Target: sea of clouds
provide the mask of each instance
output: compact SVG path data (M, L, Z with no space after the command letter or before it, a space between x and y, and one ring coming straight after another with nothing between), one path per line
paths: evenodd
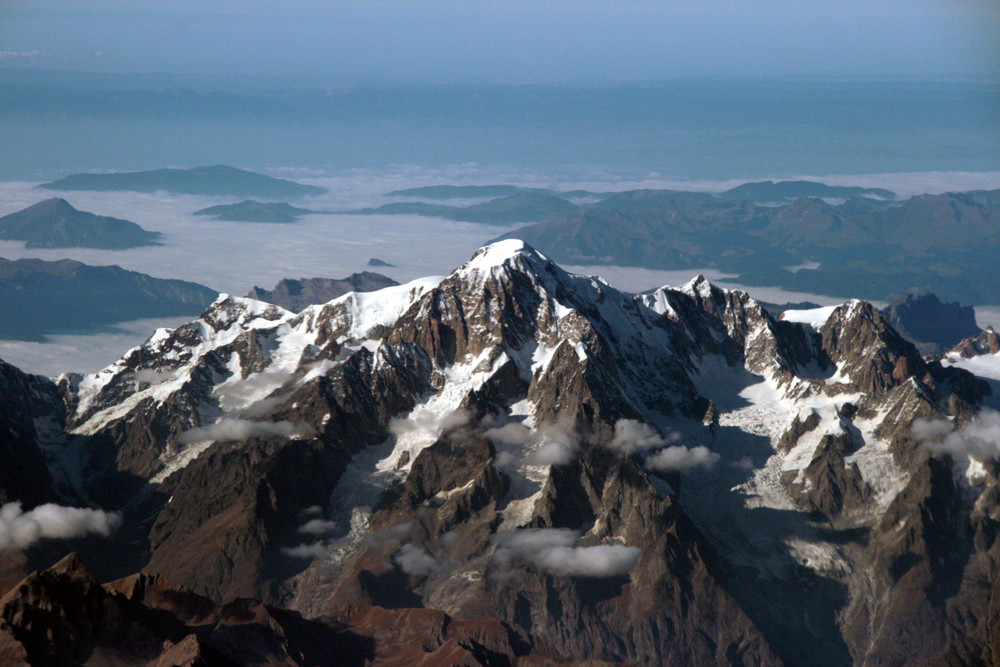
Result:
M91 249L26 249L21 242L0 241L0 257L11 259L34 257L49 260L69 258L96 265L116 265L162 278L178 278L203 284L226 293L243 295L254 286L270 288L283 278L341 277L367 269L368 258L376 257L396 266L376 270L401 282L424 276L445 274L466 261L479 246L519 225L495 226L416 216L321 214L304 216L295 224L267 224L218 221L192 213L208 206L239 201L235 198L125 192L57 192L37 188L38 182L0 182L0 217L53 196L62 196L80 210L127 219L166 235L162 246L115 251ZM555 175L501 167L490 168L471 164L432 169L402 165L379 171L356 169L329 174L312 169L278 168L269 173L329 188L326 194L293 201L295 206L322 211L354 210L401 200L384 196L390 191L428 185L505 183L565 190L619 191L646 188L722 191L744 181L683 180L653 173L625 178L606 171L578 171ZM123 323L113 332L104 331L93 335L54 336L42 343L0 341L0 358L29 371L52 376L65 371L94 372L144 340L158 326L174 326L190 318L170 318L164 321ZM926 172L789 178L810 178L831 184L885 187L904 197L914 194L997 187L999 173ZM662 271L628 267L570 266L569 271L600 275L623 290L638 291L683 283L699 272L729 289L742 287L714 270ZM840 299L758 286L749 291L759 298L774 302L811 300L829 306Z

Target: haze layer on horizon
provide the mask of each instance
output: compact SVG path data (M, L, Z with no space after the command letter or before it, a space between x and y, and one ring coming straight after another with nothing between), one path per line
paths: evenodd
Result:
M127 73L165 73L288 78L349 84L422 83L569 83L653 80L686 77L833 77L860 80L888 78L952 80L997 80L1000 57L1000 5L990 0L887 0L875 3L858 0L830 3L818 0L723 0L660 2L637 0L627 2L565 1L454 2L340 1L297 0L292 2L160 0L139 3L123 0L97 0L85 3L65 0L15 0L0 10L0 67Z

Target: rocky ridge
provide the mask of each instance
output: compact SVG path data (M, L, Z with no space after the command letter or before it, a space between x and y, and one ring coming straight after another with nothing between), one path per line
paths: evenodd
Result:
M248 596L344 627L367 627L377 646L388 640L380 624L401 634L398 651L457 651L480 664L509 664L532 655L565 661L584 658L638 664L902 664L944 656L990 661L998 483L990 460L937 457L912 430L916 419L972 423L991 386L963 369L921 356L874 307L862 301L775 318L745 292L721 290L700 276L686 285L630 296L595 278L571 275L520 241L487 246L452 274L367 293L352 293L296 313L255 300L221 296L198 320L173 330L162 330L97 375L60 377L67 427L59 456L47 455L55 476L73 483L63 494L123 512L123 532L144 545L135 569L171 580L222 605Z

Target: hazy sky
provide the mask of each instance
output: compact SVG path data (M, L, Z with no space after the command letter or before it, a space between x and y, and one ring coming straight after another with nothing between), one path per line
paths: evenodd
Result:
M365 1L93 0L8 0L0 5L0 66L99 71L287 75L356 83L417 82L572 82L638 80L693 76L840 76L852 78L1000 78L1000 2L989 0L610 0L459 1Z

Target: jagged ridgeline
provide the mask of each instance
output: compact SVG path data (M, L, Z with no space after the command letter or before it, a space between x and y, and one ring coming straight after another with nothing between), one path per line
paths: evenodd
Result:
M120 513L120 526L107 536L33 542L3 551L2 650L38 661L58 653L79 662L101 655L140 656L140 649L119 621L127 615L159 659L324 662L336 646L339 664L549 664L554 662L759 665L993 663L997 615L999 480L989 455L959 457L955 446L993 389L950 361L920 355L871 304L859 301L776 317L744 292L722 290L704 279L639 295L620 292L599 279L572 275L519 240L486 246L449 276L348 295L294 312L254 299L221 296L196 321L163 331L93 376L63 376L54 383L4 367L1 414L21 438L1 441L37 479L35 497L4 476L6 499L32 505L48 500ZM996 334L987 332L959 346L967 357L995 352ZM17 585L19 576L57 561L71 547L80 555Z

